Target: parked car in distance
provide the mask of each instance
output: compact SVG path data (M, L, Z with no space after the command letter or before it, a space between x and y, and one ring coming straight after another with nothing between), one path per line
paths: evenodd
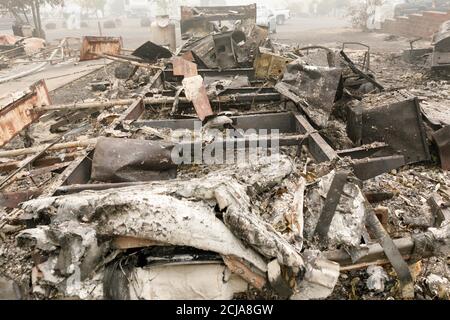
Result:
M275 8L274 13L276 19L276 23L279 25L283 25L285 22L285 21L289 19L291 15L289 9L276 9Z
M264 6L258 6L257 9L257 25L268 27L269 31L269 33L276 33L276 29L277 25L276 17L273 11L270 9Z

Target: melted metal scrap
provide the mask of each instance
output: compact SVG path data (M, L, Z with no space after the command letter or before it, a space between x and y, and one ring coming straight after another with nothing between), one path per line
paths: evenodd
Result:
M92 173L91 178L97 181L110 182L121 182L159 180L167 178L172 178L176 176L176 166L172 161L171 156L172 144L156 141L100 137L97 142L92 165Z
M357 183L350 181L345 182L335 210L324 241L328 243L330 247L342 245L349 247L359 247L364 228L365 217L364 196ZM323 211L325 208L329 192L336 193L336 190L331 190L332 183L337 173L334 170L321 178L316 185L312 186L307 192L306 196L305 225L305 235L306 239L311 240L314 238L316 229Z
M325 127L333 108L334 103L336 99L342 76L342 70L338 68L321 67L305 65L302 61L297 60L288 64L281 83L277 84L275 88L281 93L299 105L302 109L311 119L315 124L321 127Z

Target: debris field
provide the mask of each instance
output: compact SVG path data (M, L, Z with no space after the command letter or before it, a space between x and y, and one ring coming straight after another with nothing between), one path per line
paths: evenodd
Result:
M124 50L121 37L85 36L79 43L79 53L64 40L45 58L18 49L0 52L2 68L15 68L23 53L43 62L32 72L38 72L51 61L69 56L84 61L102 59L113 62L50 93L44 80L0 101L0 298L29 299L450 299L449 249L450 223L450 83L447 79L448 64L438 63L450 54L448 23L443 25L428 48L408 50L398 54L373 52L363 44L342 44L338 47L287 45L272 40L267 28L256 25L256 6L229 7L182 7L181 28L183 43L176 51L149 41L134 51Z

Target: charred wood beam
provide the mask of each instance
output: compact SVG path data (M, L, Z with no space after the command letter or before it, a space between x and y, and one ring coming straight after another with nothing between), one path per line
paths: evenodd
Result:
M308 135L307 141L308 149L316 161L320 162L331 161L339 156L335 150L326 142L317 130L313 127L303 115L297 114L295 116L296 121L297 131Z
M235 105L241 103L274 102L281 101L281 97L279 93L239 93L227 95L223 95L211 100L211 103L216 105L231 104ZM63 111L67 111L110 108L115 106L128 105L132 104L135 100L133 99L122 99L118 100L114 100L103 102L77 103L70 104L54 105L34 108L34 112ZM147 98L143 100L146 105L168 105L172 104L178 100L179 104L190 105L193 103L185 97L175 97Z
M390 149L388 145L384 143L379 143L378 145L374 146L365 146L357 147L349 149L339 150L336 151L339 156L342 157L349 157L353 159L361 159L373 156L374 154L379 153L389 152L390 154Z
M366 158L354 161L352 165L355 176L362 180L367 180L389 171L399 168L405 165L405 160L403 155L395 155L393 156L382 157L372 158Z
M388 259L382 247L379 243L375 243L368 245L368 251L366 255L357 261L357 263L369 263L374 261ZM332 261L338 262L342 266L349 266L354 264L350 255L345 249L339 249L337 250L329 251L325 252L326 258ZM411 255L414 247L414 241L411 237L402 238L393 240L395 245L398 249L402 256L407 256ZM428 252L431 256L432 251ZM424 256L425 259L428 256Z
M77 157L81 155L78 151L73 153L68 153L61 155L63 156L49 157L41 158L36 160L33 165L36 168L46 167L61 163L63 162L72 161ZM17 160L13 161L7 162L0 164L0 172L7 172L16 169L21 166L21 161L15 161Z
M62 137L60 137L53 142L42 148L35 154L23 160L21 166L20 166L0 182L0 190L4 188L17 174L27 166L32 164L36 159L40 157L52 146L56 144Z
M404 260L399 250L377 217L371 205L366 200L366 206L367 210L366 217L366 223L369 230L371 232L382 247L385 254L392 265L399 279L403 297L408 298L414 298L414 284L411 273L407 264Z
M0 151L0 157L4 158L5 157L14 157L28 155L36 153L41 151L45 149L49 151L53 151L72 148L87 147L93 146L96 144L97 138L75 141L54 144L47 148L46 146L44 147L40 146L28 148L16 149L12 150Z

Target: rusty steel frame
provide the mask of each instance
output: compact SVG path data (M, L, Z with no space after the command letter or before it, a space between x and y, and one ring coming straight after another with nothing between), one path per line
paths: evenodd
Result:
M44 80L40 80L29 88L31 92L26 94L22 97L6 106L0 110L0 147L4 146L7 143L24 129L39 118L41 114L33 111L34 108L49 105L51 105L51 101L47 87Z
M102 55L108 54L115 55L120 55L123 47L123 42L121 37L86 36L82 38L82 43L80 51L80 61L86 61L91 60L100 59Z

